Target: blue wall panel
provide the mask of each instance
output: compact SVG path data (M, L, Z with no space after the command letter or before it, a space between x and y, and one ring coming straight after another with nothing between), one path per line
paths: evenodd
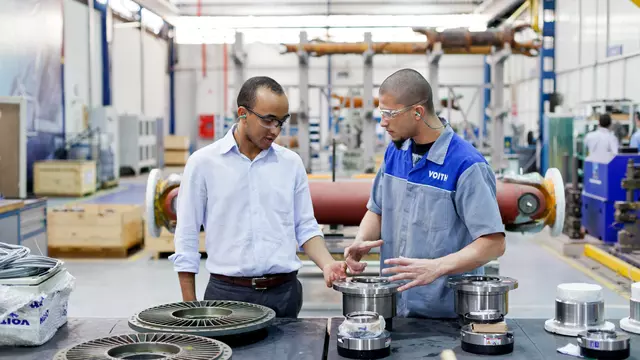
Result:
M61 0L1 0L0 5L0 75L0 96L22 96L27 99L28 129L30 135L27 145L27 166L29 190L31 186L33 162L50 156L64 141L64 129L62 108L63 98L62 69L61 65L63 36L63 6Z

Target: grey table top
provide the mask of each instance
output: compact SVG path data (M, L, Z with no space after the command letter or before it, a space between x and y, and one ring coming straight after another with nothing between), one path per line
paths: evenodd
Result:
M385 359L398 359L407 360L433 358L438 359L441 352L447 349L453 350L458 360L488 358L463 351L460 346L459 326L456 321L446 321L418 319L394 318L393 323L392 340L391 344L392 352L391 356ZM575 338L552 335L544 331L544 319L508 319L507 324L514 333L514 351L510 354L499 356L490 356L490 358L521 359L531 360L544 359L559 359L568 360L577 358L558 353L557 349L569 343L576 343ZM328 345L327 360L346 359L337 354L337 337L338 327L343 321L343 317L331 318L330 327L330 337ZM640 336L631 335L631 355L628 359L640 360ZM617 328L618 321L613 321Z
M323 359L327 324L327 318L311 318L303 320L277 319L268 330L268 337L254 344L237 347L233 347L233 359L284 360L288 359L305 360ZM128 327L127 319L85 318L71 318L65 326L61 327L51 340L39 347L0 347L0 359L23 360L51 360L59 350L93 339L121 334L136 333Z

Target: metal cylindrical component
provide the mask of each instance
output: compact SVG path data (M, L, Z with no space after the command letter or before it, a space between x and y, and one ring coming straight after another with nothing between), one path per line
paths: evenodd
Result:
M461 330L461 347L464 351L476 354L489 355L498 355L507 354L513 352L514 346L514 336L512 331L508 331L504 333L484 333L474 332L471 325L464 325Z
M601 359L627 359L630 355L630 337L624 333L611 330L589 330L579 334L577 341L583 357Z
M555 315L555 319L559 322L567 326L580 327L591 327L603 325L605 321L604 316L604 301L582 303L574 302L567 302L556 299Z
M377 313L385 319L387 331L392 328L392 320L396 313L396 297L397 289L401 284L397 282L391 282L385 277L358 276L343 280L333 282L333 288L343 293L343 315L346 316L351 313L364 311Z
M382 316L385 320L394 318L396 314L396 296L380 296L376 297L372 296L361 296L359 295L343 294L343 313L346 317L349 313L364 311L375 312Z
M637 301L633 299L630 299L630 317L632 320L640 322L640 301Z
M454 291L454 309L463 323L468 323L472 321L474 313L482 313L493 312L498 316L504 317L508 312L508 292L513 289L517 288L517 282L513 279L504 277L468 275L450 279L448 284Z

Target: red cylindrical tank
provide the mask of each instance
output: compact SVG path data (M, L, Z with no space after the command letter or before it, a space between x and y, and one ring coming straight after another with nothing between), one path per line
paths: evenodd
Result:
M358 226L367 210L366 206L371 192L372 182L368 181L321 182L311 181L309 184L315 216L319 224L330 225Z
M366 205L370 195L372 183L368 181L347 181L343 182L309 182L310 190L315 216L319 224L331 225L358 226L367 210ZM514 224L519 213L518 200L523 194L530 193L539 200L538 208L530 217L537 220L545 213L547 205L543 192L533 186L497 181L497 199L503 222L507 224Z

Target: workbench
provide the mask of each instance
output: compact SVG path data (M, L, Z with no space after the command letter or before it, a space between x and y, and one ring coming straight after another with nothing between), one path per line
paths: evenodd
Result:
M13 245L21 245L31 249L31 254L47 256L48 240L47 242L46 210L47 198L35 198L33 199L16 200L6 199L0 200L0 232L2 236L1 242Z
M327 318L277 319L268 329L268 336L259 342L249 345L233 347L233 359L248 360L326 360L344 359L337 354L336 343L337 328L344 318ZM392 355L385 359L399 359L406 360L432 358L438 359L441 351L447 349L453 349L458 360L488 358L464 352L460 348L459 328L456 321L448 321L395 318L392 334ZM121 334L134 333L128 326L127 319L85 318L71 318L66 325L62 327L50 341L38 347L0 347L0 358L16 360L50 360L59 350L93 339ZM576 343L575 338L551 335L543 329L545 319L510 319L506 321L514 333L515 341L514 352L497 358L536 360L541 359L555 359L562 360L579 359L558 353L556 349L570 343ZM640 360L640 336L631 334L631 360ZM618 320L610 320L618 327ZM329 340L326 349L324 341Z

